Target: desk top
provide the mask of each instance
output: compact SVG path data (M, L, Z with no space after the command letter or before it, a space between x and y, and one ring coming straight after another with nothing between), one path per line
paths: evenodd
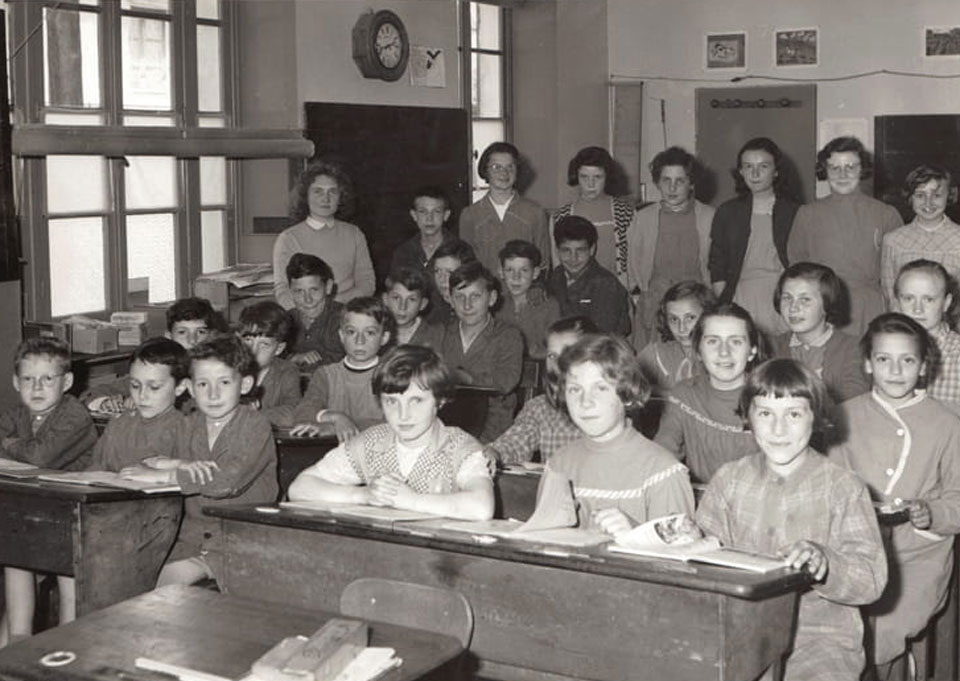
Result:
M82 503L107 502L179 496L179 492L165 492L148 494L140 491L109 487L78 484L70 484L39 480L32 478L16 478L0 477L0 495L23 494L29 494L36 497L57 499Z
M309 636L336 613L309 611L243 599L193 587L171 586L114 605L0 650L0 677L22 681L49 681L56 678L90 681L154 681L160 677L134 668L134 658L143 657L235 679L245 676L253 662L283 638L299 634ZM377 622L371 624L370 646L393 647L404 664L382 677L382 681L412 681L457 658L463 652L460 643L454 637ZM42 656L55 651L70 651L76 654L76 660L62 667L45 667L38 662Z
M204 509L206 514L229 520L292 528L478 556L687 588L755 600L795 591L808 583L807 575L786 568L763 574L708 565L656 559L649 559L612 554L603 547L575 548L552 546L502 538L491 544L477 543L470 534L436 528L434 522L428 527L415 521L387 524L286 509L274 514L258 511L255 505Z

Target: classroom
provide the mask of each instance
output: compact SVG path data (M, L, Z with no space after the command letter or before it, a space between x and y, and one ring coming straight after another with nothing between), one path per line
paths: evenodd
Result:
M713 0L0 0L6 58L0 109L0 361L12 369L0 393L0 677L15 679L316 681L367 679L866 681L960 680L960 373L960 7L958 0Z

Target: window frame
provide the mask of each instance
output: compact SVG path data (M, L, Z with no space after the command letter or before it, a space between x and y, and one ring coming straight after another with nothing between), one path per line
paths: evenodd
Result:
M233 3L220 0L220 19L197 19L194 2L171 0L169 13L122 9L118 0L101 0L100 6L66 5L48 0L10 0L9 7L11 42L11 81L16 123L13 143L15 175L23 249L24 318L55 319L51 312L49 220L93 215L103 218L105 309L82 313L97 317L130 307L127 288L126 217L146 213L173 213L175 234L176 297L189 296L202 262L200 156L225 156L225 202L214 209L223 211L224 265L236 262L238 255L238 196L236 158L254 153L226 154L236 141L264 142L236 128L237 94L236 51L237 17ZM100 108L45 106L43 12L45 8L93 13L98 16ZM123 115L151 115L152 111L124 110L122 99L122 17L127 16L170 20L171 126L123 126ZM46 158L48 154L82 154L105 158L106 211L48 215L46 191ZM125 155L158 155L176 158L177 207L173 210L139 210L126 208L123 166ZM217 25L220 30L222 128L199 126L199 119L212 113L198 113L197 25ZM61 125L44 123L45 114L81 112L100 112L104 125Z
M512 33L512 9L499 0L461 0L460 8L462 55L461 82L462 106L467 112L470 123L468 131L468 147L470 174L470 195L488 188L483 182L474 187L475 168L482 150L474 150L474 123L478 121L503 121L504 131L504 141L513 142L513 56ZM472 62L474 54L485 54L501 56L501 116L496 118L479 116L474 116L472 100L473 80ZM499 9L500 27L500 50L472 46L471 4L495 6Z

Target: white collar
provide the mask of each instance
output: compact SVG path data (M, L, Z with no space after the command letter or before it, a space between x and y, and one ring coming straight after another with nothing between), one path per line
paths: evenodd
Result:
M309 227L315 231L319 231L326 228L333 228L335 222L335 218L329 218L329 222L315 218L312 216L307 216L305 221Z

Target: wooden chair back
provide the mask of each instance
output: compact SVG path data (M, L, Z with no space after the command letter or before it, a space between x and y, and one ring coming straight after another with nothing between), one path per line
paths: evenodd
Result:
M341 594L340 601L341 615L379 621L453 636L459 640L466 650L469 646L473 629L473 613L468 601L461 593L452 590L380 578L361 578L350 583Z

